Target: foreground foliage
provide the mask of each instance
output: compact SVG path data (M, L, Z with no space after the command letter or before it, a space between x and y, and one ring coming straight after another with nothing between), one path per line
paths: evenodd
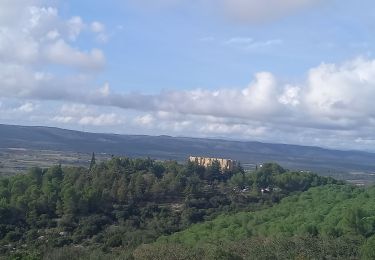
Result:
M142 254L155 250L162 254L170 254L169 250L165 249L168 244L176 244L187 249L184 251L197 252L203 246L216 249L214 253L227 255L228 259L361 259L374 259L375 255L375 188L364 189L343 185L328 185L323 187L312 188L306 192L283 199L281 203L271 208L254 212L243 212L232 215L222 215L211 221L195 225L184 231L176 233L171 236L159 239L159 243L150 246L146 246L138 252L142 255L142 259L146 259Z
M96 163L94 155L89 169L57 166L47 169L33 168L27 174L0 179L0 254L7 259L58 259L106 259L147 258L147 249L136 249L139 245L154 242L158 237L170 235L185 229L194 224L210 220L223 213L227 214L242 211L251 212L277 204L281 199L293 193L305 191L310 188L330 184L343 184L331 178L322 177L311 173L289 172L275 164L266 164L255 172L245 173L239 164L231 172L222 172L218 162L207 168L191 163L182 165L175 162L158 162L148 159L114 158L107 162ZM284 232L276 227L261 227L260 223L265 223L261 210L253 216L249 213L242 213L233 216L225 215L205 224L183 232L164 240L171 241L171 248L186 247L193 248L198 242L226 241L261 235L265 237ZM315 229L319 230L320 224L316 221L302 229L313 235ZM217 252L210 247L203 249L182 250L189 254L201 256L200 250ZM369 236L371 232L367 223L360 227L361 236ZM269 222L273 217L282 223L282 216L270 210ZM164 254L161 246L154 249ZM359 213L354 211L354 220ZM289 216L287 209L283 217ZM356 196L356 189L350 191ZM196 228L203 230L196 234Z

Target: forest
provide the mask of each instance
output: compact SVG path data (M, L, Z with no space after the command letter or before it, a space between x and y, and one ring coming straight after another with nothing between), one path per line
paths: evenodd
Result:
M0 179L0 259L312 259L373 259L375 244L375 188L362 189L331 178L307 172L295 172L289 171L274 163L267 163L253 171L245 172L239 163L231 172L223 172L217 162L206 168L190 162L180 164L174 161L157 161L150 159L113 158L103 162L96 162L94 154L89 168L56 166L49 168L32 168L27 173Z

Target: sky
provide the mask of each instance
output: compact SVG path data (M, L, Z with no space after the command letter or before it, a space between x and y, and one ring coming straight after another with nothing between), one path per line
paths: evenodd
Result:
M335 149L375 151L375 44L375 3L371 0L262 0L74 0L0 0L0 123L6 124L51 126L93 132L201 137L321 146Z

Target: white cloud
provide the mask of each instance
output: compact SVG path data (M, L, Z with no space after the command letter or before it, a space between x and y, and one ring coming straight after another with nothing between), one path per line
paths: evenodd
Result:
M90 28L93 33L96 33L96 40L102 43L104 43L108 41L109 37L106 31L105 25L97 21L91 23Z
M74 17L72 17L69 21L68 19L67 23L69 39L73 41L75 41L80 34L81 32L86 26L83 21L81 17L77 16Z
M65 117L82 117L88 115L92 113L92 109L90 109L87 105L79 104L66 104L62 105L60 110L60 114Z
M18 110L22 112L29 113L33 112L34 111L36 107L33 103L29 102L28 102L24 104L19 107Z
M110 91L109 84L91 92L86 89L77 89L73 92L48 93L30 92L26 90L35 89L35 84L45 84L53 81L50 76L42 74L37 75L31 74L24 78L11 74L17 69L13 68L0 70L0 80L8 91L18 91L18 95L38 97L42 99L67 100L106 107L115 107L137 111L159 111L158 114L162 120L166 120L170 117L174 118L176 114L204 116L212 116L218 118L238 119L257 122L270 122L282 125L320 129L348 129L374 126L375 122L370 120L375 117L375 111L372 100L375 95L375 61L362 58L347 62L341 65L323 64L312 69L308 72L306 80L292 84L278 80L275 75L268 72L264 72L256 74L253 81L244 89L226 88L214 90L206 90L200 89L185 91L181 90L169 91L164 91L157 95L131 94L123 94ZM139 117L139 122L149 122L149 117ZM20 67L22 75L28 75ZM85 108L79 107L73 114Z
M36 40L29 36L25 35L21 33L16 33L10 28L0 26L0 62L9 62L30 63L36 61L38 57L39 53L39 44Z
M46 34L46 37L47 39L52 41L58 39L60 37L60 33L55 29L54 29L50 31Z
M107 113L99 112L97 107L80 104L64 104L62 105L58 114L51 117L51 121L64 124L73 124L87 126L99 126L97 127L109 126L122 125L125 121L124 116L117 114L119 113L109 112Z
M21 65L15 64L6 64L0 62L0 85L1 95L4 97L8 95L12 96L19 95L17 96L29 95L30 91L34 86L35 81L33 72Z
M246 45L251 44L255 41L254 40L253 38L245 37L235 37L225 41L224 44L228 45L241 44L241 45L244 44Z
M56 116L52 118L52 121L59 123L61 123L65 124L70 123L74 121L74 118L70 116Z
M270 47L280 45L284 42L280 39L274 39L263 41L257 41L252 38L246 37L235 37L230 39L223 42L224 45L230 46L248 51L259 51L263 49L266 49Z
M106 126L119 125L123 123L123 122L116 114L112 113L108 114L101 114L97 116L86 116L81 118L78 123L81 125L85 125L102 126Z
M299 94L301 89L298 87L289 85L285 87L284 93L280 96L278 100L281 104L288 105L296 106L300 104L300 98Z
M39 3L41 1L35 0L3 0L1 1L0 2L0 24L14 24L19 23L19 20L23 18L26 14L27 10L23 7L28 6L33 6ZM19 19L14 19L16 17Z
M155 120L153 116L149 114L147 114L145 115L136 117L134 120L135 123L141 126L152 126L152 124L153 124Z
M262 136L265 132L266 128L264 127L251 127L250 125L246 124L235 124L215 123L205 123L200 129L201 132L209 136L211 135L222 136L241 136L241 138L245 137L250 138L254 138L258 136Z
M105 65L105 55L100 49L92 48L85 49L74 45L74 41L84 36L80 33L84 30L91 31L81 17L78 16L66 19L62 18L55 6L43 6L42 1L24 0L0 1L0 92L3 97L15 97L49 99L61 99L74 96L74 91L87 91L90 79ZM91 33L95 38L97 33Z
M102 51L98 49L93 49L89 52L82 52L77 49L73 48L64 41L60 39L54 43L46 47L45 52L46 57L48 61L52 63L75 67L86 69L84 68L91 69L99 69L103 67L105 63L105 57Z
M93 22L91 24L91 30L96 33L101 33L105 32L105 28L104 24L101 23L97 21Z
M360 119L373 118L375 115L375 108L372 100L375 95L375 60L368 60L361 58L347 62L340 66L332 64L323 64L316 68L310 70L308 77L308 81L304 101L311 113L317 116L322 116L332 118Z
M56 8L50 7L46 7L28 6L27 8L29 12L30 16L28 20L28 24L26 25L28 30L37 29L43 29L51 25L50 23L55 23L58 18L58 11Z
M243 124L248 125L252 122L263 124L271 123L282 127L323 130L328 129L339 131L347 131L351 130L360 132L375 127L375 109L373 105L373 97L375 97L375 61L363 58L359 58L340 65L330 64L322 64L308 71L306 79L299 82L290 83L279 80L272 73L264 72L256 74L253 81L246 87L242 89L234 88L225 88L214 90L185 90L164 91L156 95L147 95L140 93L123 94L110 91L109 83L95 90L88 91L83 80L82 87L77 88L74 84L68 89L62 88L61 92L52 91L46 93L47 86L55 81L54 77L48 74L25 71L24 67L15 65L0 66L0 80L3 93L14 93L13 96L20 96L28 98L69 101L85 104L93 104L104 107L114 107L147 113L139 116L135 121L139 124L151 124L156 112L159 119L164 122L177 122L181 125L184 120L178 115L205 116L234 120L243 120L239 122L224 122L224 124ZM74 123L87 116L81 123L98 122L92 119L103 113L93 115L86 111L84 107L68 106L75 111L68 112L66 108L60 116L77 118ZM106 120L101 116L100 121L111 122L108 115ZM39 92L40 87L45 91ZM78 113L79 117L73 114Z
M107 97L109 96L111 92L109 83L107 83L109 82L105 83L103 87L98 90L99 94L104 95L102 96Z
M145 126L153 130L199 135L237 136L243 138L253 138L286 142L308 143L314 145L325 135L325 144L337 147L340 139L344 135L348 143L353 142L360 137L367 140L375 137L371 130L375 125L375 110L372 104L375 93L375 61L359 58L340 65L328 64L322 64L310 70L307 74L307 78L301 82L292 84L278 80L275 75L268 72L264 72L256 74L253 81L246 87L242 89L227 88L215 90L163 91L159 95L127 94L110 93L106 95L93 96L85 101L137 111L142 114L134 118L134 122L140 127Z

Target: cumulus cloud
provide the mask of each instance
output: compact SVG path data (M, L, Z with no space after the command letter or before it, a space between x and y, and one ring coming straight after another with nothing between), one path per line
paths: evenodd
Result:
M105 83L103 87L98 90L98 93L103 96L106 97L108 97L109 96L111 92L109 83L107 83L109 82Z
M242 139L327 146L339 148L348 148L372 149L372 142L375 138L373 131L375 125L375 109L372 104L375 93L375 60L360 58L339 64L322 64L309 70L305 79L299 82L285 82L268 72L257 73L249 84L243 88L226 88L214 90L202 90L204 89L166 91L153 95L131 93L127 94L110 91L108 83L91 92L76 91L74 96L66 96L52 97L52 99L65 102L69 100L73 102L62 106L57 113L50 115L50 121L63 125L93 126L98 127L112 126L111 131L115 131L127 124L127 131L148 134L169 134L208 137L216 136ZM26 102L18 105L12 110L6 110L4 103L0 109L2 116L8 114L14 116L22 110L30 110L34 107ZM123 109L127 110L125 119ZM39 75L41 79L47 76Z
M370 118L375 117L375 108L372 104L372 99L375 95L375 60L368 60L359 58L352 61L347 62L340 66L333 64L323 64L316 68L311 69L309 73L305 98L304 102L308 107L309 111L313 114L319 116L323 116L331 118L339 118L356 119L365 117Z
M83 21L81 17L77 16L76 16L74 17L73 17L66 22L67 26L68 34L70 40L75 41L80 34L81 32L86 26Z
M303 125L309 122L316 123L316 127L322 127L322 122L329 125L333 125L351 127L356 124L361 125L375 116L375 111L372 105L372 99L375 95L375 61L359 58L340 65L330 64L322 64L310 70L306 80L297 84L284 83L277 80L275 76L270 73L260 73L256 75L254 81L246 88L241 91L227 89L215 91L192 91L177 95L172 93L161 102L161 107L169 107L176 111L183 113L214 115L220 117L234 117L258 120L262 118L278 120L284 117L289 121L295 119L295 123Z
M33 103L29 102L28 102L24 104L19 107L18 110L26 113L30 113L34 111L35 109L35 105Z
M97 116L86 116L80 119L78 123L81 125L91 125L95 126L112 125L118 125L123 123L123 121L117 117L117 115L113 113L109 113L111 114L101 114Z
M74 119L73 117L69 116L54 116L52 119L52 121L59 123L67 124L69 123L73 123Z
M86 126L99 126L97 127L109 126L122 125L125 121L124 116L118 114L113 112L104 113L99 111L95 106L89 106L81 104L77 104L73 103L74 104L66 104L62 105L58 114L51 118L53 122L65 124L76 124Z
M286 85L283 94L279 97L278 101L282 104L285 105L289 105L296 106L300 104L300 98L299 94L301 89L298 87L296 86Z
M19 22L19 20L18 19L14 19L14 17L22 18L26 15L27 11L24 7L27 6L32 6L36 5L41 2L38 0L2 0L0 3L0 24L14 24Z
M69 88L74 89L81 85L83 76L87 78L105 66L105 57L102 51L94 48L87 50L75 46L74 41L81 37L81 32L88 29L86 24L81 17L77 16L72 18L64 19L60 16L57 8L53 6L44 6L41 1L25 0L0 1L0 91L3 96L38 97L42 95L46 97L67 95ZM58 72L67 69L77 75L62 75ZM104 33L106 29L102 28L100 33Z
M91 23L90 28L92 32L96 33L97 36L96 37L97 41L104 43L108 41L108 35L106 31L105 25L100 22L96 21L95 21Z
M0 27L0 60L3 62L13 62L26 63L30 63L37 60L38 56L39 48L39 43L34 39L14 32L9 28Z
M326 130L349 131L353 129L359 130L363 128L370 128L374 126L375 109L372 105L372 99L375 95L375 60L359 58L339 65L331 64L322 64L308 71L306 79L298 83L293 84L279 80L272 73L264 72L256 74L253 81L246 87L242 89L227 88L214 90L164 91L158 95L128 94L111 93L105 96L90 96L95 103L140 111L159 111L158 116L165 121L177 114L197 116L211 116L215 118L231 119L227 124L243 124L247 125L251 122L266 124L271 123L279 126ZM182 121L174 117L173 121ZM207 127L201 129L216 129ZM234 118L240 122L233 122ZM259 125L254 128L259 129Z
M103 67L105 63L105 57L102 51L98 49L93 49L88 52L83 52L75 48L73 48L63 40L61 39L46 47L45 52L46 59L50 62L58 64L86 69L99 69Z
M360 58L340 64L322 64L308 71L306 79L298 83L283 82L270 72L257 73L251 83L242 89L238 88L225 88L214 90L197 89L193 90L167 90L155 95L147 95L140 93L121 93L110 91L109 84L91 91L84 87L85 83L83 78L80 88L75 87L75 91L70 91L62 88L60 92L45 93L36 91L38 84L45 85L54 81L53 77L43 74L28 73L19 68L3 68L0 72L0 79L2 88L26 98L31 98L77 102L85 104L93 104L105 107L114 107L136 111L154 112L159 111L166 119L170 113L177 114L203 116L212 116L218 118L238 119L257 122L271 122L283 125L291 125L298 127L321 129L335 129L340 130L373 126L375 113L372 99L375 95L375 60ZM11 72L21 70L21 75L29 75L23 79ZM138 122L149 122L150 117L139 117ZM80 107L77 111L84 111ZM74 82L78 82L77 78Z
M35 119L38 118L43 117L45 111L42 109L40 109L43 102L36 101L32 101L13 99L9 99L0 97L0 113L1 123L19 124L22 120L23 123L31 124L35 123Z
M138 116L134 119L135 123L141 126L153 126L151 125L155 122L155 118L152 115L148 114L142 116Z

